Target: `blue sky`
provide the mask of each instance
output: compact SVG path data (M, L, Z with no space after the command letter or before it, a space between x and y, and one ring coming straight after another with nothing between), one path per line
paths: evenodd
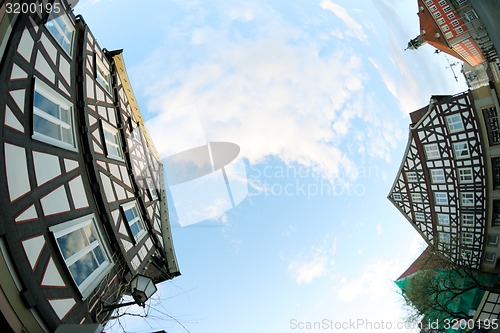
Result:
M182 276L161 285L149 308L147 318L123 317L121 323L127 332L148 332L163 329L170 333L307 332L297 328L297 323L329 320L340 323L361 321L358 331L374 331L362 323L401 322L401 299L392 283L411 263L423 248L420 238L406 220L386 198L400 164L406 143L410 112L427 104L432 94L455 94L467 89L462 79L456 83L443 55L435 55L430 45L416 51L403 51L409 39L418 35L417 3L413 0L315 1L181 1L81 0L74 12L82 14L102 47L109 49L124 49L124 57L135 93L158 149L164 158L205 141L228 141L238 145L248 181L248 195L243 202L220 216L184 227L172 216L174 242ZM170 127L168 122L187 110L196 115L193 121ZM117 323L107 328L107 332L121 332L122 328Z

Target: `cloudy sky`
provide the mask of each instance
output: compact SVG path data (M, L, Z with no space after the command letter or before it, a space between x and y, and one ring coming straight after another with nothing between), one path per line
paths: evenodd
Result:
M288 1L154 0L140 2L129 0L81 0L74 12L82 14L102 47L122 50L135 93L157 147L164 159L208 142L231 142L239 145L238 165L244 168L244 176L229 165L224 172L237 183L246 182L246 199L228 206L228 199L211 185L202 193L211 193L196 222L184 223L178 189L171 188L170 206L174 241L182 276L163 284L146 311L148 318L125 317L107 327L107 332L150 332L155 331L203 333L296 332L306 323L327 320L331 325L357 322L357 331L373 332L370 326L389 322L395 327L402 317L402 300L392 282L407 268L423 248L419 236L386 198L400 164L408 135L409 113L427 104L432 94L454 94L467 90L462 78L457 83L443 54L435 55L431 46L425 46L417 51L403 51L409 39L419 34L416 0L292 0ZM340 332L354 331L351 326L334 330ZM320 331L332 331L332 327L323 327ZM130 309L142 314L143 309Z

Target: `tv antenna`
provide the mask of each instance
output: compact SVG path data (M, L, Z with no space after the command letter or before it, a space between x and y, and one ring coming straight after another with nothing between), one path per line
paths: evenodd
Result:
M456 66L460 64L459 62L455 62L451 63L448 57L446 55L445 57L449 65L449 66L445 68L450 68L453 74L456 81L457 82L458 82L458 78L455 72L453 67Z

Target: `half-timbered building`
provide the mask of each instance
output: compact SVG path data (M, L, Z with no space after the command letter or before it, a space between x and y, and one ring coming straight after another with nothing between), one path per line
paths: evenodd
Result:
M106 51L100 47L82 17L75 17L66 0L40 1L17 12L8 7L14 4L23 5L23 1L0 1L0 157L0 326L3 332L52 332L62 325L104 323L110 318L106 306L118 302L124 293L129 292L129 281L138 274L144 275L159 283L179 275L169 224L162 163L147 132L127 75L121 51Z
M495 212L500 210L494 199L497 195L494 189L496 167L492 164L497 162L493 154L497 151L496 134L498 127L498 100L493 98L494 88L485 87L488 91L465 92L454 96L432 96L429 105L412 113L408 141L404 157L402 163L388 197L420 234L434 249L457 265L463 265L489 272L499 272L499 250L500 224ZM487 121L491 122L488 133Z

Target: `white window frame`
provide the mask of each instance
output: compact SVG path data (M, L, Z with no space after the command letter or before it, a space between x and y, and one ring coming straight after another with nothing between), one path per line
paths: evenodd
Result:
M451 238L449 233L441 232L439 232L439 241L440 243L449 244L451 243Z
M468 245L472 245L474 240L474 234L469 232L465 232L461 234L461 239L463 244Z
M473 183L473 172L472 168L468 167L469 168L460 168L458 169L459 177L459 183L464 184Z
M421 212L415 212L415 219L416 221L425 222L425 214Z
M67 55L68 54L71 58L74 47L75 32L75 28L72 22L66 13L60 13L51 13L45 25L58 44L64 51ZM61 40L66 40L69 50L65 47ZM66 29L70 34L69 39L64 32ZM63 11L63 5L58 1L59 7Z
M158 195L156 187L154 184L152 179L151 178L147 178L146 181L148 192L151 199L153 201L158 199Z
M437 216L437 220L439 225L443 225L446 226L450 225L450 218L449 214L444 214L438 213Z
M107 157L122 161L124 160L122 147L121 140L118 129L103 121L101 121L102 128L103 132L103 137L106 148ZM116 141L111 141L106 137L106 132L110 134ZM111 147L116 148L119 154L115 154L109 151Z
M461 141L463 142L459 142L453 143L453 148L454 154L456 159L460 159L469 158L470 156L469 148L468 147L468 143L465 141ZM466 152L466 154L463 154L463 152Z
M450 29L448 25L446 24L445 24L441 26L443 32L445 32L449 30Z
M440 25L444 24L446 22L444 18L442 17L441 17L437 19L437 23Z
M53 234L62 258L68 269L70 275L77 286L83 298L84 299L88 297L110 271L114 265L111 253L105 241L104 235L94 215L92 214L66 222L52 226L49 229ZM93 226L97 235L97 239L87 244L84 248L68 257L69 258L65 258L58 239L75 231L80 230L89 225L89 224ZM71 273L70 266L85 256L93 251L96 247L99 247L106 260L102 263L79 285Z
M447 205L448 203L448 196L446 192L435 192L435 201L437 205Z
M400 193L394 193L393 195L393 199L396 201L401 201L402 199L402 197Z
M499 236L500 235L488 235L487 240L487 244L490 245L496 245L498 244Z
M432 143L434 144L428 144L424 146L427 159L435 159L440 158L440 156L439 147L437 143Z
M432 183L444 183L445 181L445 174L444 169L431 169L431 179Z
M493 252L485 252L484 259L485 262L490 263L494 263L496 258L496 254Z
M459 114L454 114L446 117L446 121L449 132L452 133L463 131L465 129L464 126L461 115Z
M459 19L454 19L456 20L451 21L451 25L454 27L456 27L460 25L459 21L457 20Z
M463 228L464 227L474 227L475 218L474 214L461 214L461 219Z
M142 217L141 212L136 202L134 201L121 205L124 220L128 224L131 234L137 244L147 233L147 229ZM127 215L127 211L132 210L130 209L135 209L136 215L132 220L128 220ZM135 224L138 226L139 232L134 235L131 226Z
M422 201L422 197L421 193L411 193L411 198L412 202L417 203L421 203Z
M406 172L407 181L410 182L417 182L418 180L417 172L413 172L414 171L410 172Z
M460 193L460 201L462 206L471 207L475 205L475 193L473 192L462 192L464 193Z
M106 68L106 66L104 63L96 53L94 53L95 59L96 59L95 64L95 77L97 82L110 94L112 94L112 90L111 75L110 70Z
M40 79L36 78L33 96L33 116L32 120L33 124L33 131L32 138L58 147L73 151L78 151L76 141L75 124L74 107L72 102L71 102L51 88ZM71 129L71 135L72 143L38 132L35 125L35 116L39 117L59 127L59 131L62 138L62 134L61 132L62 128L66 129ZM35 104L35 94L38 94L49 101L55 104L59 107L59 111L62 109L68 110L70 114L69 119L71 123L68 123L60 119L61 117L60 113L58 118L39 108Z

